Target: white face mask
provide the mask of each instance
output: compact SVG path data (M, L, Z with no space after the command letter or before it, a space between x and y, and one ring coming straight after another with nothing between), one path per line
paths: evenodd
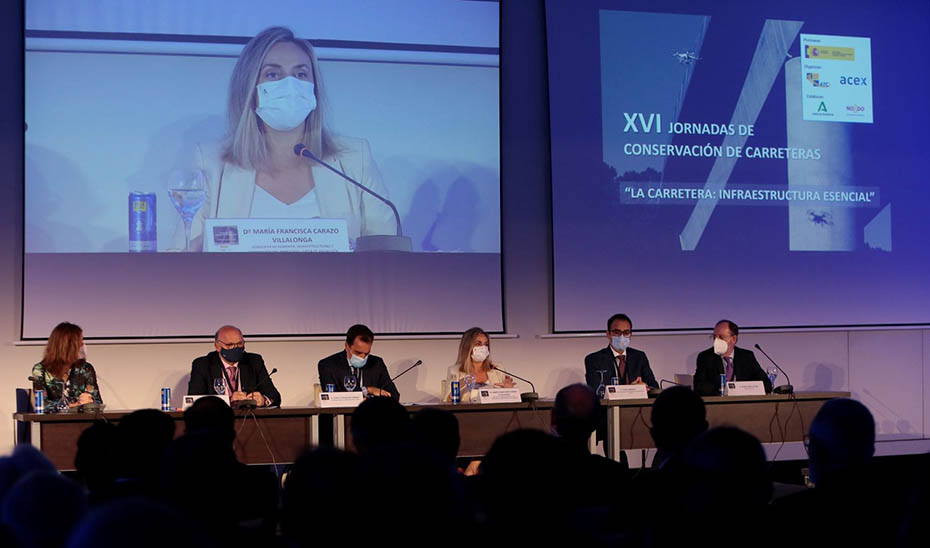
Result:
M723 356L727 351L729 346L728 343L718 338L714 338L714 351L716 355Z
M476 363L483 363L489 356L489 348L486 346L477 346L473 347L471 355L472 361Z
M255 113L270 127L279 131L289 131L299 126L316 107L316 98L314 92L314 83L297 79L291 75L280 80L265 82L257 86L258 106Z

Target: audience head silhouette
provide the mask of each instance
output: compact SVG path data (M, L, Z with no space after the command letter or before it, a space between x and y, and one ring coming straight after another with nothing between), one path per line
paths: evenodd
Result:
M564 387L557 393L551 413L551 428L560 437L571 443L585 445L590 437L597 427L600 416L600 403L595 392L587 385L578 383Z
M808 449L811 479L817 485L823 486L861 472L871 459L874 453L875 443L875 422L869 410L860 402L846 398L829 400L821 408L810 425Z
M705 406L702 398L689 388L682 386L673 386L660 393L653 404L651 418L652 425L650 432L658 450L668 457L682 454L689 444L698 436L708 428Z
M408 412L401 404L389 397L375 397L367 399L360 404L352 414L350 427L354 445L360 454L384 445L400 443L409 440L409 430L410 420Z

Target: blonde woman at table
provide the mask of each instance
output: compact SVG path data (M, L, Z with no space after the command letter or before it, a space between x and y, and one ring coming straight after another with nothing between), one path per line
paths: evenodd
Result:
M451 381L460 381L461 402L472 402L472 395L480 387L489 386L497 388L511 388L515 386L514 380L510 377L493 368L490 358L490 342L488 334L482 329L474 326L462 335L455 364L449 368L447 379L443 389L442 401L451 401Z

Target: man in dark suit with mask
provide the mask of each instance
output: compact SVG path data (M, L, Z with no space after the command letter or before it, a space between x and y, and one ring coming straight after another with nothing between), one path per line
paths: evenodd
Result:
M188 395L200 395L217 394L217 384L221 385L231 402L251 399L260 407L281 405L281 398L268 373L261 355L245 352L245 343L241 330L234 326L226 325L217 330L214 341L215 351L193 360L188 389Z
M600 384L608 385L613 377L620 378L620 384L645 384L649 388L659 388L645 352L629 347L632 333L632 321L626 314L614 314L608 321L606 335L609 343L607 347L586 356L585 361L585 370L586 383L596 392Z
M344 383L347 376L355 379L355 390L362 390L363 386L369 395L390 397L399 401L399 392L390 377L383 360L379 357L371 354L374 337L373 332L365 325L357 324L349 328L346 336L345 349L321 360L318 364L319 377L321 386L325 391L326 384L333 384L336 391L348 391Z
M609 344L604 348L585 357L585 376L587 385L601 398L605 395L597 390L600 385L609 385L613 377L619 378L620 384L645 384L648 388L659 388L645 352L630 347L632 332L632 320L623 313L611 316L608 321L606 334ZM596 432L596 441L606 440L607 426L607 416L606 409L601 409L601 417ZM624 459L626 453L621 453Z
M713 348L702 351L697 358L696 370L693 380L694 391L703 396L715 396L720 395L720 375L725 373L728 381L763 381L766 393L771 393L772 389L771 382L756 359L754 353L750 350L736 347L739 329L734 322L727 320L721 320L715 325L713 337L714 343Z

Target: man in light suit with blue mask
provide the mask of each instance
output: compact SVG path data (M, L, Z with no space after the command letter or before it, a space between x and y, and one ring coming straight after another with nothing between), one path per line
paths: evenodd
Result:
M371 354L374 338L373 332L365 325L357 324L350 327L346 335L345 349L325 358L318 363L319 376L321 387L325 390L328 384L334 385L335 391L364 391L370 396L384 396L399 400L399 392L390 377L383 360L379 357Z

